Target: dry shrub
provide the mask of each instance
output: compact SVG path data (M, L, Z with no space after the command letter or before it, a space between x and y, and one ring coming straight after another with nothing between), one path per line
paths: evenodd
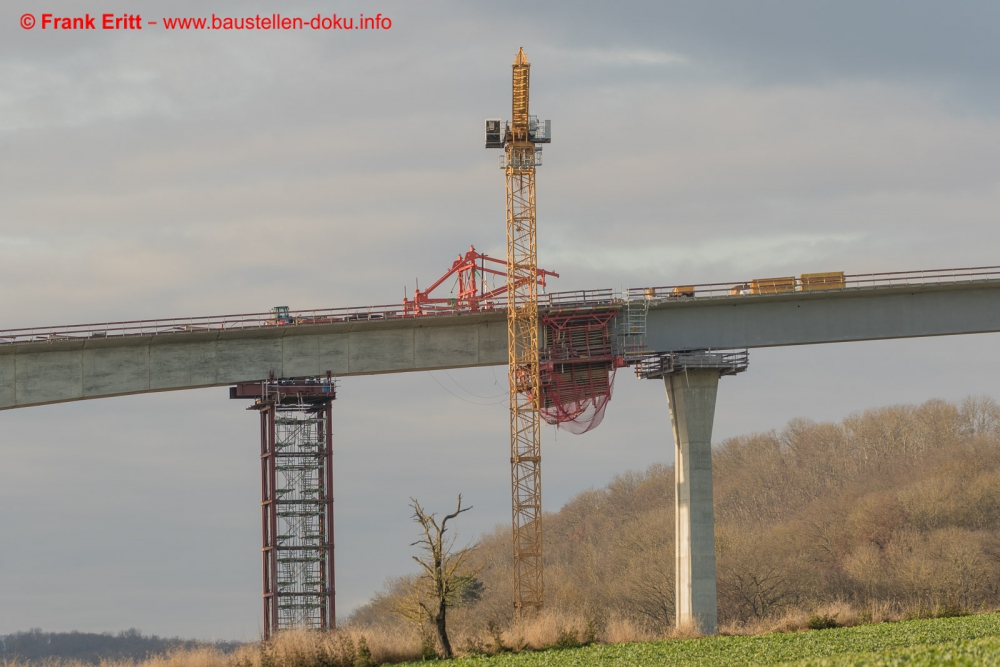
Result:
M894 620L892 613L892 605L886 601L871 600L859 613L859 623L882 623Z
M820 605L815 609L814 614L823 617L829 618L834 620L838 626L845 627L852 627L858 624L858 613L850 603L842 600L837 600Z
M420 638L414 633L394 629L368 628L362 631L351 629L343 630L352 636L356 647L361 637L365 636L374 664L420 660L421 656L421 647Z
M838 600L822 604L810 610L800 607L788 607L780 613L767 617L751 619L747 621L735 620L720 626L720 635L752 635L774 633L801 632L809 629L811 618L823 618L835 621L836 626L853 626L859 623L859 614L849 602ZM880 609L880 619L883 612Z
M362 637L370 652L373 664L404 662L420 659L420 639L404 632L377 628L351 629L327 632L290 631L281 633L266 645L254 644L241 647L231 654L225 654L212 648L173 651L165 655L153 656L139 662L124 661L116 662L104 661L100 667L354 667ZM63 662L57 667L70 667L69 663Z
M695 623L688 623L676 626L667 634L666 638L671 639L695 639L704 636Z
M651 641L663 638L661 633L656 632L647 622L618 614L616 614L607 620L599 636L602 642L612 644Z
M503 635L506 645L516 651L527 650L537 650L555 646L568 637L575 638L578 646L588 641L587 635L588 629L592 624L589 620L581 615L555 610L545 610L530 618L512 625Z
M796 632L804 630L808 628L808 622L810 614L806 610L799 608L787 609L782 615L769 622L765 622L761 624L761 628L751 634L756 634L762 632Z

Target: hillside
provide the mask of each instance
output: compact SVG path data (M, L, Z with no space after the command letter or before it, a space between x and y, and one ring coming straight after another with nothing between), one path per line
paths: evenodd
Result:
M735 632L787 615L837 603L849 605L862 621L919 614L933 608L981 609L998 607L1000 594L1000 408L991 398L977 397L955 404L935 399L918 406L889 406L853 414L839 423L817 423L798 418L779 431L741 436L716 444L714 470L720 624ZM557 512L545 515L547 608L573 613L602 628L611 623L630 624L632 636L666 633L673 621L673 468L657 464L643 472L620 475L605 488L581 493ZM484 566L466 603L450 613L449 624L456 635L481 636L491 624L505 628L511 619L509 527L501 525L482 539L478 556ZM405 578L393 582L350 618L351 627L394 626L402 622L389 610Z

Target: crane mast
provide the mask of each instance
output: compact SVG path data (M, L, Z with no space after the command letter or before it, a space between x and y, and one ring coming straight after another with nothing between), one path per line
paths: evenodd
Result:
M538 272L536 232L535 170L540 163L541 148L535 144L549 142L549 120L541 124L529 113L530 65L522 47L513 62L511 122L503 125L499 119L486 120L486 148L504 148L505 152L501 162L506 178L506 208L508 367L510 422L514 603L515 613L520 617L526 610L542 608L544 594L543 581L541 506L541 451L540 434L541 386L539 360Z

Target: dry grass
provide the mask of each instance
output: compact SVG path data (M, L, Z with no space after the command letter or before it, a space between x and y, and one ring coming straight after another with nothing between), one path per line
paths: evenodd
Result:
M305 632L285 632L268 645L248 644L229 654L213 648L179 650L138 660L105 660L98 667L355 667L365 662L358 660L362 639L370 652L371 665L421 660L421 637L415 630L398 627L348 627L327 633ZM673 628L665 632L636 619L614 614L599 624L584 614L548 609L527 621L491 631L485 628L479 633L456 632L451 638L457 656L508 651L518 652L599 643L614 644L695 638L701 636L695 628ZM841 626L904 620L910 618L946 615L955 612L953 608L908 606L883 602L857 607L846 601L836 601L811 608L788 608L781 615L745 623L730 623L720 628L720 635L749 635L808 630L811 617L831 618ZM8 660L0 662L1 667L92 667L88 662L48 660L41 663Z
M231 667L311 667L315 665L342 666L353 666L363 640L369 651L373 664L392 663L419 660L421 656L420 638L416 634L391 629L375 628L356 629L350 628L328 633L285 632L264 648L248 647L244 656L237 656ZM166 667L181 667L171 665Z
M142 662L143 667L230 667L234 655L226 655L212 648L201 649L173 651L165 655L151 656ZM124 667L131 664L126 661L117 661L113 663L102 663L102 667ZM246 649L240 649L238 653L246 651Z
M395 663L421 659L420 638L389 630L369 628L364 630L350 629L326 633L304 632L285 632L268 645L248 644L231 653L225 653L211 647L173 651L160 655L154 655L141 660L102 660L98 667L355 667L362 638L370 653L372 664ZM50 659L40 663L17 660L0 660L0 667L92 667L89 662Z
M652 641L664 638L662 633L655 630L649 624L616 614L606 621L599 638L605 643L612 644Z
M808 609L802 608L789 608L779 615L772 617L744 622L736 621L720 626L720 634L729 635L755 635L779 632L802 632L810 629L810 619L819 618L832 619L839 627L851 627L863 624L874 624L922 618L933 618L942 616L969 613L949 606L929 606L913 603L892 603L885 601L872 601L858 607L847 601L838 600ZM993 611L985 607L976 613Z
M840 600L820 605L816 610L814 614L834 619L838 625L845 627L852 627L858 624L858 613L850 603Z
M537 650L556 645L561 640L571 637L579 643L587 641L586 634L588 623L586 619L577 614L555 611L546 611L525 622L516 623L504 633L506 644L516 650Z
M871 601L859 613L859 618L871 623L879 623L888 622L894 620L892 612L892 607L889 602Z

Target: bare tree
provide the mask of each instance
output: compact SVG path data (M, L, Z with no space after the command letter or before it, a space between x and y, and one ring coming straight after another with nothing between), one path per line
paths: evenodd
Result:
M443 657L452 659L453 655L446 628L446 613L448 608L456 605L481 568L471 567L469 561L475 550L475 545L454 550L454 537L446 539L447 523L473 507L462 508L462 496L458 495L456 511L445 516L438 524L434 514L428 514L415 499L411 498L411 506L414 511L413 520L421 526L423 537L410 545L420 547L423 553L412 558L421 566L423 573L411 580L407 594L393 605L394 611L410 621L422 624L427 621L434 625Z
M1000 426L1000 407L990 396L968 396L962 401L959 412L959 427L962 434L968 436L986 435L996 432Z

